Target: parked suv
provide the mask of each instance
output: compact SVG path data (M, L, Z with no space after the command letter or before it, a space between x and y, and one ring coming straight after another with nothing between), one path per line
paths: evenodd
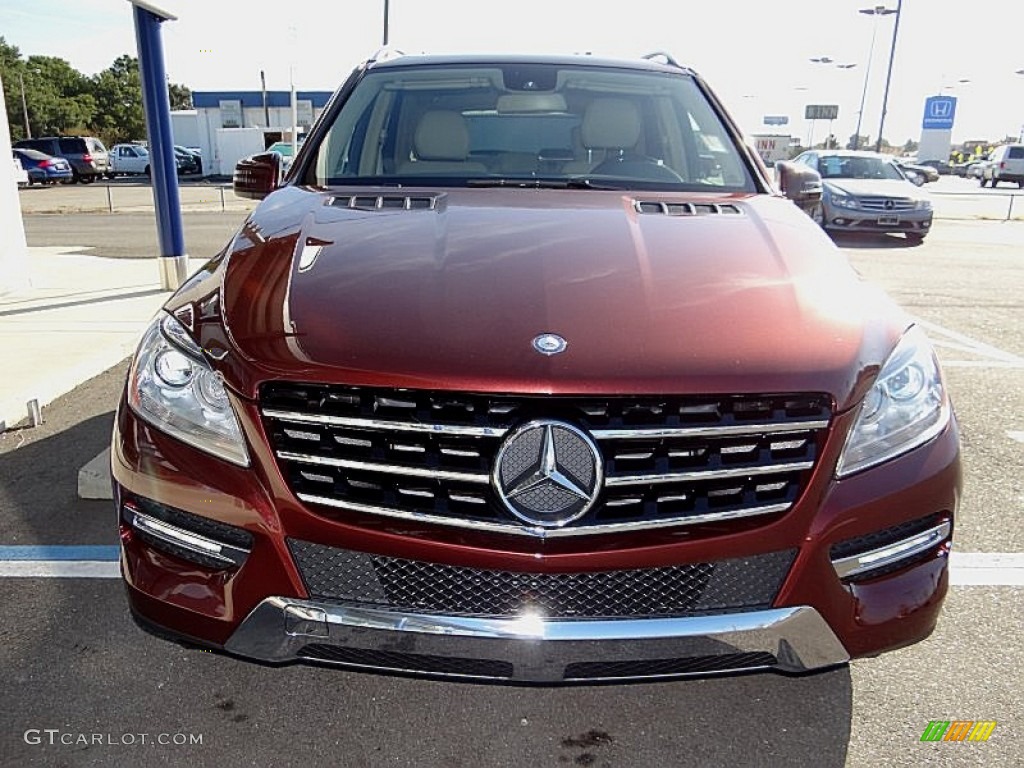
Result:
M989 157L989 162L982 167L979 185L983 187L989 184L994 188L1000 182L1016 182L1019 188L1024 188L1024 144L1008 144L995 148Z
M100 140L93 137L71 136L45 137L21 140L15 143L14 147L32 149L54 156L66 159L71 165L74 182L89 183L106 174L109 168L108 152Z
M235 192L262 200L227 246L174 293L142 337L118 408L111 459L128 602L139 624L157 633L262 662L310 661L467 678L555 682L668 676L746 669L811 670L915 643L932 632L948 588L948 555L960 490L958 430L935 355L920 327L859 276L820 228L780 192L704 80L669 59L607 60L595 57L399 56L360 65L339 89L282 181L279 153L255 155L236 167ZM817 185L814 170L782 164L780 181L795 200Z

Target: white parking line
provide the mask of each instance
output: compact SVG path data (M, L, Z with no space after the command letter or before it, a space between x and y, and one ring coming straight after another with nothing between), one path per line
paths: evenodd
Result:
M21 560L20 560L15 561L0 561L0 577L41 578L120 578L119 562L90 561Z
M942 360L943 367L981 367L1004 368L1024 368L1024 357L1011 353L934 323L918 318L916 323L924 328L935 347L962 353L980 359Z
M1010 431L1006 431L1007 436L1016 441L1024 443L1024 431Z
M950 584L954 586L1024 586L1024 553L966 553L952 552L951 559Z

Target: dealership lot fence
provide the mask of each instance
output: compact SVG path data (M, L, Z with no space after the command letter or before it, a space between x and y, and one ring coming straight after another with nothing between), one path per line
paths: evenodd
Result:
M113 181L88 184L62 185L44 188L36 186L24 189L20 193L22 213L121 212L142 212L154 210L153 190L148 184L128 183ZM233 194L231 184L198 182L179 184L179 197L182 211L244 211L254 209L256 201L239 198Z
M21 204L23 213L120 212L152 211L154 207L152 189L148 184L115 181L89 184L63 185L48 188L32 187L21 191ZM1001 221L1024 220L1024 199L1024 190L998 189L931 189L925 187L937 219L986 220ZM183 211L245 211L254 209L256 201L235 197L230 183L218 182L186 182L178 186L181 205Z

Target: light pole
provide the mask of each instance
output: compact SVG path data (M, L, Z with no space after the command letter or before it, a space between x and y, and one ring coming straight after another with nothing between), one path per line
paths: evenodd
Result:
M1024 123L1022 123L1019 135L1018 142L1024 142ZM1015 70L1015 74L1022 76L1024 76L1024 68L1019 69Z
M833 65L837 68L847 71L857 66L855 63L836 63L835 60L827 56L814 57L809 60L816 64ZM826 146L833 135L832 128L833 122L830 118L829 123L829 132L826 141ZM827 145L825 149L832 148ZM839 98L834 101L838 102Z
M878 17L892 14L897 12L882 5L877 5L871 8L861 8L858 12L865 15L871 15L873 18L871 39L867 61L858 116L852 148L855 150L859 149L860 134L867 93L875 43L877 33Z
M389 0L384 0L383 36L383 46L387 46L389 42Z
M882 136L887 112L887 103L891 81L892 72L895 52L901 15L902 0L897 0L896 16L890 49L886 82L883 96L882 109L877 140L876 141L875 151L880 153L881 149Z

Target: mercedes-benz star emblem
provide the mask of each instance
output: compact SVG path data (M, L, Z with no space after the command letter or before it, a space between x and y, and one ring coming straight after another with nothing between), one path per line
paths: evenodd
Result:
M545 355L554 355L563 352L567 346L566 340L557 334L549 333L544 333L534 338L532 343L535 350Z
M508 435L501 447L495 460L492 482L498 496L512 514L528 524L551 528L562 527L582 517L596 501L603 480L603 464L600 452L592 440L582 431L566 423L552 420L537 420L525 424Z

